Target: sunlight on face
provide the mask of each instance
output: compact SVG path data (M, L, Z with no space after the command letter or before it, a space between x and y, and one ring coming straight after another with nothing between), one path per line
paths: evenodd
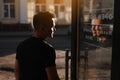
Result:
M55 24L56 20L57 19L53 18L52 17L53 25L51 28L52 34L51 32L51 37L52 39L55 31L56 31Z

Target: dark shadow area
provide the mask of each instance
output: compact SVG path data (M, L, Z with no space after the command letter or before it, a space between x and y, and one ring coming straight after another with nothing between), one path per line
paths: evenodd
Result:
M0 67L1 72L2 71L13 72L14 72L14 69L10 67Z

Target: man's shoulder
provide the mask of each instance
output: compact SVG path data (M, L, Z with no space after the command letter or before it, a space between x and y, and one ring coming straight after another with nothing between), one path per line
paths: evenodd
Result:
M31 43L32 39L32 37L29 37L25 39L20 42L19 42L18 46L26 45L27 44Z
M44 41L45 45L49 48L53 48L53 45L45 41L45 43Z

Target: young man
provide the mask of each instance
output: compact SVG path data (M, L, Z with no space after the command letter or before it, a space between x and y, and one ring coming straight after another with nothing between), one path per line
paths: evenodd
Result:
M106 22L103 20L102 19L99 19L100 18L92 19L91 25L92 24L92 27L91 30L92 30L92 34L94 37L98 37L99 38L99 40L101 40L104 41L107 40L107 36L104 34L104 31L108 31L108 29L107 28L105 28L105 26L103 26L103 21L104 21L104 23ZM105 30L106 29L106 30Z
M55 15L49 12L40 12L35 15L34 15L33 19L33 23L34 33L31 37L23 41L18 45L16 54L15 69L15 76L16 80L60 80L58 76L55 61L56 57L55 53L55 49L48 43L47 43L46 39L51 38L53 38L53 36L55 29Z

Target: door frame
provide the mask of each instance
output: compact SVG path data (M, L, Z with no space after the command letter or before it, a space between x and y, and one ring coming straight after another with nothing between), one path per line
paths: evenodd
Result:
M80 31L79 33L80 28L79 23L81 23L77 21L81 21L77 19L80 19L78 17L80 16L79 11L80 13L79 8L80 6L78 2L83 0L72 0L72 25L71 23L72 27L71 32L72 30L71 39L71 46L72 44L71 49L71 73L70 77L71 75L71 80L77 80L78 78L77 79L78 75L78 71L77 73L78 67L78 63L77 59L78 61L77 57L80 52L80 43L79 45L80 41Z

